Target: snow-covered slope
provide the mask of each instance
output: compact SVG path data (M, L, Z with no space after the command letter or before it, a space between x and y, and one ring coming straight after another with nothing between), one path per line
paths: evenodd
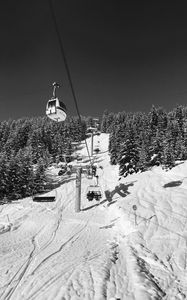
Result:
M57 201L52 203L36 203L29 198L5 205L0 207L0 299L20 300L25 299L50 300L87 299L101 300L128 299L185 299L187 295L187 169L187 162L179 165L168 172L164 172L158 167L141 174L132 175L120 180L118 176L118 167L110 165L107 149L109 136L105 134L94 137L94 144L99 145L101 151L96 157L100 172L99 182L103 191L103 197L100 202L88 202L85 196L88 186L93 182L82 175L82 198L81 209L80 213L75 213L75 179L71 177L55 190ZM86 156L86 150L84 146L79 152Z

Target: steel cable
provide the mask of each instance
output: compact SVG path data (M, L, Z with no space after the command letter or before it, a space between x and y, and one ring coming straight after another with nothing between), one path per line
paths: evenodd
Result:
M80 126L82 126L82 122L81 117L79 110L78 103L74 88L73 83L71 77L70 71L68 65L67 59L65 53L62 39L58 26L56 19L56 17L52 1L53 0L49 0L49 4L52 18L54 23L55 31L56 32L59 44L61 53L64 63L68 78L74 101L78 117L79 118ZM92 163L91 158L88 147L88 144L85 137L84 140L86 147L88 155L90 162L91 165Z

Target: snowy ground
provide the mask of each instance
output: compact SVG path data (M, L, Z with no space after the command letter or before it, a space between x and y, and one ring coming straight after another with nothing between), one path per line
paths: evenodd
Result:
M85 195L89 184L94 182L82 176L82 198L81 209L80 213L75 213L75 181L73 176L66 180L54 192L57 198L56 202L50 203L36 203L30 198L0 206L0 299L20 300L24 299L51 300L85 299L104 300L135 299L139 300L154 299L186 299L187 293L187 162L180 164L167 173L157 167L150 171L140 174L132 175L119 181L118 172L118 167L109 165L108 146L108 135L104 134L94 137L94 145L99 145L101 153L97 155L97 160L100 172L100 182L103 193L103 197L100 203L87 201ZM85 147L78 151L84 155L86 155Z

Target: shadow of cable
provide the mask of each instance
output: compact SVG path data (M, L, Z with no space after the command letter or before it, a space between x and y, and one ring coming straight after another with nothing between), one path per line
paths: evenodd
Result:
M107 206L109 207L111 205L117 202L117 200L112 200L114 201L110 201Z
M75 180L75 177L72 177L68 176L66 177L65 177L60 180L55 182L56 181L49 180L47 181L45 186L45 190L52 190L57 188L66 183L70 183L68 182Z
M80 210L82 211L86 211L95 207L103 204L109 200L105 199L104 200L93 205L86 207Z

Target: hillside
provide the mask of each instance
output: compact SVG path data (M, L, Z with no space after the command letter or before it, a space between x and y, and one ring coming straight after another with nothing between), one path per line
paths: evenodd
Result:
M0 207L0 299L24 300L41 300L45 299L56 300L80 299L93 300L169 299L185 299L187 295L186 283L187 279L187 200L187 162L181 163L168 172L164 171L159 167L153 167L150 171L128 176L119 180L118 166L111 166L108 152L109 134L102 134L95 138L95 144L99 142L101 152L97 156L97 161L100 168L100 183L103 193L103 197L100 202L88 202L85 195L88 187L92 181L82 176L82 195L81 212L75 214L75 176L70 177L59 187L54 192L56 196L56 203L34 203L30 197ZM84 147L77 151L86 156L86 149Z

